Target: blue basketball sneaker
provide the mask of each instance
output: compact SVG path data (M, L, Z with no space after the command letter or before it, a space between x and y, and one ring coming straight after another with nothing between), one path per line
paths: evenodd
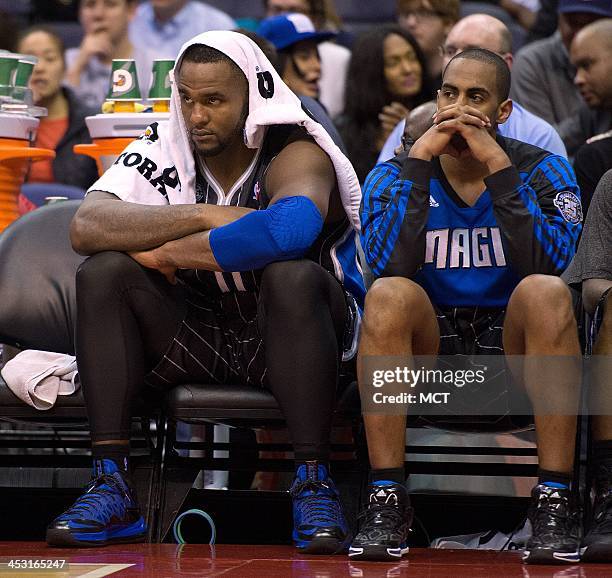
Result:
M147 530L144 520L140 513L134 494L123 474L112 460L96 460L94 476L86 491L69 509L54 520L47 528L46 541L50 546L62 546L87 547L102 546L115 543L138 542L144 541Z
M344 551L350 541L349 529L343 514L337 489L329 476L325 466L315 461L309 461L297 468L296 477L289 492L293 499L293 509L294 527L292 537L297 548L305 553L312 554L334 554Z

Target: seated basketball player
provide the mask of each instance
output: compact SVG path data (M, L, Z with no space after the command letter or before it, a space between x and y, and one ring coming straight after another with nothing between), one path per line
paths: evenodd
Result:
M367 382L363 363L366 356L482 354L580 356L580 350L570 292L558 276L571 260L581 227L580 198L573 171L565 159L528 144L496 135L496 124L505 122L513 107L508 98L510 71L501 57L484 49L468 49L453 58L445 70L434 123L410 148L391 161L377 166L366 180L362 210L362 244L369 264L377 278L367 296L359 351L359 380ZM544 416L552 398L576 399L580 386L579 370L553 387L525 371L524 384L535 411L540 478L532 493L531 521L534 530L524 555L527 562L576 562L579 558L577 515L570 496L576 426L575 415ZM413 514L404 483L405 415L364 414L371 467L369 498L360 530L348 551L352 559L387 560L399 558L408 551L406 541Z
M594 482L592 492L585 492L589 500L593 499L592 508L584 508L592 514L586 524L581 550L581 561L612 561L612 400L610 394L610 387L612 371L612 170L608 170L601 178L592 197L591 207L587 214L583 232L575 257L562 277L577 289L581 289L583 304L591 319L589 335L592 347L591 365L598 370L590 372L589 387L589 405L594 414L591 418L592 436L591 478Z
M271 390L286 418L295 453L296 472L292 490L295 523L293 537L297 547L308 553L336 553L348 547L348 529L328 467L330 430L339 364L357 349L352 338L365 287L357 266L354 225L358 223L359 187L353 169L321 127L302 111L299 100L291 93L254 42L237 32L211 31L192 39L177 59L169 125L152 125L91 188L72 222L72 241L76 251L90 256L77 271L77 310L76 351L90 422L95 475L87 492L49 526L46 541L55 546L91 546L143 540L146 530L129 481L129 443L132 402L144 384L163 390L184 382L213 384L242 382ZM289 124L274 125L276 104Z

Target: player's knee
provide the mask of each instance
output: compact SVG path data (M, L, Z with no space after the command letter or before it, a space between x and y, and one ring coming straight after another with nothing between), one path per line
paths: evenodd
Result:
M325 287L324 276L328 274L317 264L310 260L296 260L273 262L266 266L263 271L260 292L267 305L274 304L290 303L292 307L301 305L309 306L314 296L322 295Z
M105 251L93 255L85 260L78 269L76 275L76 285L77 291L81 291L89 297L95 292L104 292L119 279L124 279L128 271L138 265L134 260L125 253L113 251Z
M366 295L363 324L362 328L365 333L372 333L406 331L420 318L420 313L427 304L427 295L419 285L408 279L399 277L377 278Z
M575 324L575 320L571 292L565 283L558 277L554 276L537 274L526 277L517 286L511 298L511 305L518 306L523 309L528 320L541 331L551 331L555 333L565 330L571 325Z
M520 300L523 306L535 312L540 312L547 315L559 312L571 312L573 307L572 304L571 292L565 283L558 276L535 274L524 278L517 286L512 296L513 300Z

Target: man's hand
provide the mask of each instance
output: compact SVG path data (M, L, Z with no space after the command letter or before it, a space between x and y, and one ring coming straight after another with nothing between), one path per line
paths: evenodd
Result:
M103 60L109 58L112 53L112 43L107 32L103 30L99 30L86 35L80 45L80 55L84 60L89 61L93 56L97 56Z
M462 147L455 137L460 123L457 121L448 121L446 122L455 123L454 131L451 124L441 129L437 124L430 127L412 146L409 153L409 157L430 161L433 157L437 157L444 154L448 154L456 158L460 157L466 147Z
M433 157L448 154L456 158L469 154L465 143L460 132L464 126L469 125L480 128L490 127L490 121L486 116L476 109L460 105L450 105L437 111L434 116L434 124L415 143L411 149L409 156L429 161Z
M130 252L127 254L144 267L157 270L165 276L169 283L176 284L176 275L177 267L168 262L168 261L164 256L164 246L162 246L151 250Z
M491 126L490 120L478 109L464 105L450 105L439 110L434 117L434 121L440 130L455 133L455 139L461 138L465 142L466 150L463 155L469 154L488 167L491 174L511 165L509 158L488 130Z
M382 139L386 140L398 123L406 118L410 111L400 103L396 102L393 102L388 105L384 106L378 116L382 132Z
M80 84L80 76L94 55L104 61L109 59L112 53L112 43L108 34L106 31L100 30L88 34L84 37L79 48L77 56L71 67L66 71L65 79L71 86L78 87Z
M434 156L449 154L457 159L471 156L488 167L491 174L511 165L509 158L493 137L488 130L491 126L490 119L479 110L469 106L454 104L438 110L434 116L434 125L416 142L409 155L429 161Z

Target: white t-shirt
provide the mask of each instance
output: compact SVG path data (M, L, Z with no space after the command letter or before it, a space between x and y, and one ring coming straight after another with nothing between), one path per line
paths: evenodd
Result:
M321 78L319 83L320 91L320 102L324 105L328 112L330 118L335 119L344 111L344 106L346 78L351 55L351 52L346 48L331 42L323 42L318 46L321 63Z

